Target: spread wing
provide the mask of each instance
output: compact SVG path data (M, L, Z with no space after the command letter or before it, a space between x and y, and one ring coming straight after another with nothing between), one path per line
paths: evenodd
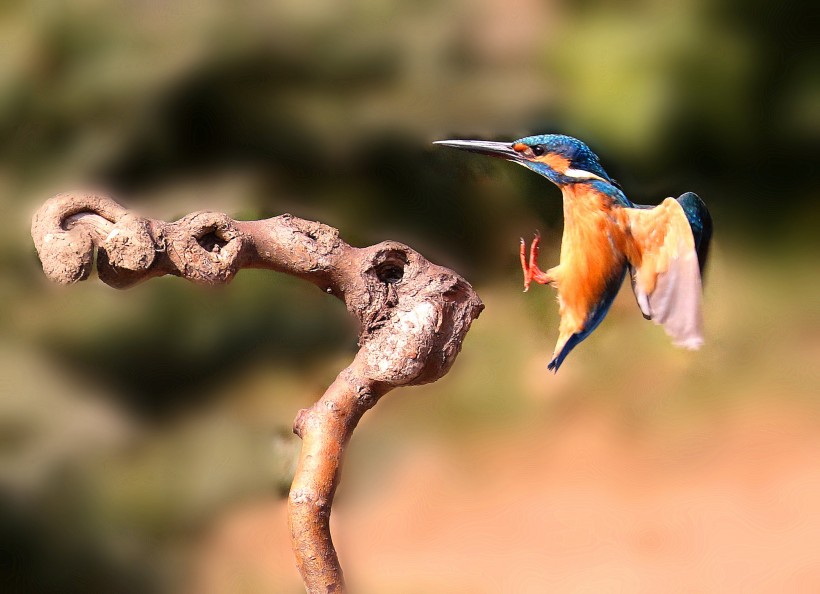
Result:
M696 350L703 343L701 302L702 276L712 231L711 220L704 204L695 194L686 193L677 200L669 198L655 208L626 208L635 251L630 258L633 291L644 316L663 326L676 345Z
M711 216L703 201L694 192L687 192L679 197L677 201L683 209L692 231L699 264L699 269L703 279L705 266L707 261L712 234L713 229Z

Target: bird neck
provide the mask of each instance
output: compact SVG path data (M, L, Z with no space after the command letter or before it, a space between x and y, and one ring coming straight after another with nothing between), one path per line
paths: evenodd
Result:
M590 182L582 183L578 182L561 186L565 224L565 227L573 227L578 220L585 220L603 215L612 207L613 200L607 195L596 190Z
M574 180L568 183L562 183L558 184L564 198L565 209L568 202L577 202L579 196L596 195L598 203L604 203L626 207L630 207L634 206L619 187L608 181L598 180Z

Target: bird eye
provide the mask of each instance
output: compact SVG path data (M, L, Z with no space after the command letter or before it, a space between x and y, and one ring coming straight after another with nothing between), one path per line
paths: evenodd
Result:
M545 150L543 146L541 145L536 145L530 148L535 156L540 156L544 154Z

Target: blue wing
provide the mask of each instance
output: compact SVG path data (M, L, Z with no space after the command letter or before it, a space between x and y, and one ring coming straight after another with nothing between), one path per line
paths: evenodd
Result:
M629 219L629 229L635 248L630 264L632 287L641 310L645 317L664 327L677 345L696 350L703 342L701 303L702 273L707 258L712 229L711 217L702 201L694 193L686 193L676 200L669 198L656 207L626 208Z
M711 216L706 206L699 196L692 192L687 192L679 197L677 201L682 207L693 233L701 277L703 275L708 256L713 229L713 225Z
M701 275L703 275L708 257L713 230L713 224L711 216L705 204L699 196L692 192L686 192L676 199L681 206L692 231ZM633 208L645 210L655 209L657 205L647 205L633 204Z

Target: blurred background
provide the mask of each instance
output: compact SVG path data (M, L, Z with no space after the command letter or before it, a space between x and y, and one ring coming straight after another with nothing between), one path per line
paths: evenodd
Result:
M0 578L3 592L294 593L302 591L289 548L284 502L300 442L289 430L296 411L311 404L354 355L356 336L342 305L310 285L268 272L245 271L229 286L210 291L167 277L119 293L94 279L71 287L52 287L44 278L29 235L30 214L50 195L72 189L101 188L141 214L169 220L205 207L247 219L289 213L334 225L355 246L396 239L466 276L487 303L451 373L435 385L393 392L365 417L353 441L333 517L335 538L353 591L361 593L764 592L820 591L820 310L818 166L820 75L813 3L718 0L605 2L464 0L281 0L274 2L45 1L0 2L0 263ZM542 267L556 261L562 221L558 189L523 168L430 145L442 138L512 139L535 132L561 132L585 139L634 202L651 203L692 190L705 199L715 217L715 241L705 287L706 346L696 354L673 349L662 330L643 321L627 288L605 321L553 377L545 370L558 330L554 292L539 286L522 295L517 239L542 231Z

